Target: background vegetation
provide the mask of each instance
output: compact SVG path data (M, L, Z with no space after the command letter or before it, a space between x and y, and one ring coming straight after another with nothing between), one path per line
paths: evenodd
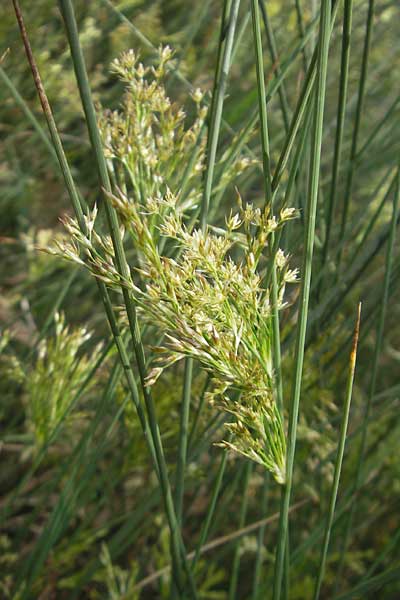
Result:
M311 220L310 189L319 184L311 287L290 510L288 552L281 598L313 598L330 501L341 419L345 411L350 351L358 302L362 300L362 317L348 434L321 595L325 598L396 598L400 595L399 532L399 357L399 251L394 237L398 220L400 104L399 7L393 0L333 3L333 28L330 40L325 95L323 91L323 55L313 54L321 35L320 2L259 2L267 101L269 156L276 204L298 207L301 217L285 227L279 242L304 280L307 255L304 250ZM6 598L179 598L171 579L171 540L160 487L112 339L95 281L87 271L36 249L66 237L58 218L71 212L70 201L40 107L11 3L3 3L0 12L0 54L10 49L0 64L1 297L0 301L1 339L1 471L0 596ZM154 387L156 414L176 503L183 491L181 528L186 551L202 548L193 570L199 598L270 598L278 539L282 539L279 523L281 488L263 468L213 445L225 436L222 415L204 400L209 379L194 361L183 481L177 473L182 437L182 391L185 370L181 362L167 369ZM158 46L169 44L176 52L166 83L167 94L193 117L196 110L189 94L198 87L205 91L205 106L217 95L221 80L214 77L219 48L226 49L226 38L221 36L221 14L230 12L237 2L208 0L190 5L180 0L95 0L88 2L73 2L96 107L119 108L124 87L110 71L110 62L123 51L133 47L146 65L154 64ZM263 206L265 178L251 4L242 0L235 31L210 201L209 220L218 227L237 206L236 187L245 201ZM88 206L103 203L64 26L57 3L41 0L21 3L30 39L77 188ZM288 295L290 307L280 316L283 398L286 428L292 412L294 376L300 361L295 332L304 307L304 286L293 286ZM315 168L318 100L325 100L320 167ZM147 353L154 344L155 330L148 326L142 339ZM301 103L311 74L316 74L309 101ZM205 186L210 168L201 171L199 187Z

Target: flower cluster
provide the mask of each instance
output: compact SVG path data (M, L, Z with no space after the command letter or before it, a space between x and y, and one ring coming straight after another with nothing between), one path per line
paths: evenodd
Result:
M158 68L145 68L131 51L114 63L114 69L128 85L121 113L110 113L102 123L103 135L112 174L115 161L120 162L128 175L109 198L123 223L124 231L133 244L137 261L129 279L122 279L116 268L112 245L107 237L97 234L94 227L96 210L87 215L87 233L82 233L73 218L64 221L72 241L58 245L55 252L86 266L96 276L115 288L128 287L143 317L164 333L163 345L154 349L155 357L146 382L152 386L165 368L187 356L197 360L212 376L212 388L208 398L216 407L230 415L227 426L231 433L230 442L224 440L223 445L265 466L280 484L284 482L286 446L283 422L275 401L272 356L272 301L268 273L271 261L275 261L278 286L278 309L285 307L284 294L286 284L297 281L297 271L289 269L287 256L270 243L271 237L289 220L297 216L293 209L283 209L279 216L240 201L239 212L229 215L224 228L208 227L204 230L193 228L191 211L202 190L195 173L202 168L202 159L189 172L188 201L183 201L181 175L191 156L204 153L195 144L205 116L198 97L199 116L191 129L184 129L184 113L170 102L161 83L170 54L169 49L161 50ZM265 270L265 249L269 246L269 264Z
M95 366L102 349L102 343L92 346L90 354L85 351L87 343L93 335L83 327L70 328L65 322L65 318L63 314L56 313L54 317L54 335L43 339L39 342L37 355L33 365L27 366L16 360L8 360L7 365L13 376L23 387L27 414L26 423L27 427L33 434L37 450L41 448L51 437L56 428L62 423L67 424L81 416L76 410L72 414L71 409L83 385L87 393L95 385L96 378L92 378L90 382L85 382L87 375ZM7 336L3 336L3 345L7 343Z

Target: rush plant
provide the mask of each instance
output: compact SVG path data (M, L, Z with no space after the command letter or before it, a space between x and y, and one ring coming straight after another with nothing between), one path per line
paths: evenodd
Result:
M396 22L399 7L391 0L379 6L372 0L302 2L251 0L204 1L189 7L182 1L59 0L59 12L49 0L38 0L33 11L25 1L12 0L28 62L16 59L12 10L0 24L12 51L0 52L5 143L0 149L8 219L14 229L4 232L4 299L0 304L7 326L0 342L1 402L0 417L6 426L0 449L7 459L2 477L0 591L6 598L151 598L219 600L313 598L397 597L399 593L398 534L393 514L398 486L397 454L399 385L396 379L399 269L396 240L400 195L398 66ZM30 68L50 135L44 129L25 72Z

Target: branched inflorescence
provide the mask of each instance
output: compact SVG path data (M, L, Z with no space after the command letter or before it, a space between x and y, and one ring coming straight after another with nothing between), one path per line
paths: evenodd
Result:
M146 382L152 386L164 369L185 357L196 359L212 376L212 387L209 398L213 405L230 415L226 427L231 432L230 439L219 444L264 465L279 483L284 483L286 446L283 421L275 400L272 358L272 294L260 264L271 235L297 215L293 209L283 209L278 217L271 216L268 208L264 210L240 203L239 211L226 217L224 228L208 227L203 231L194 227L197 206L201 195L201 174L204 162L204 147L199 141L205 115L199 91L193 95L197 105L197 116L191 128L185 128L185 114L167 98L162 82L171 52L165 48L161 52L158 68L144 68L130 51L114 63L114 70L128 85L121 112L106 113L101 123L105 147L116 189L109 198L119 215L123 227L122 234L133 242L137 262L129 280L123 279L115 267L112 245L107 237L94 231L96 209L86 216L87 232L83 233L73 218L63 220L72 239L52 250L88 267L94 275L117 289L127 286L144 318L164 333L162 346L154 348L155 357ZM297 272L288 268L288 257L279 249L269 260L275 260L278 283L278 310L284 307L285 284L297 281ZM246 166L243 159L221 178L220 185L224 185ZM185 181L180 180L185 171Z

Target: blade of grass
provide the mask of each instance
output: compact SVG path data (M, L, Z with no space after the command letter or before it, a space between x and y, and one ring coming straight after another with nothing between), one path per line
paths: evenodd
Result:
M240 4L240 0L232 0L232 5L229 14L229 20L227 24L226 39L224 44L221 62L220 71L216 73L215 89L217 93L213 94L213 99L210 111L210 121L207 145L206 162L206 170L200 217L200 225L202 229L205 229L207 221L207 216L210 203L218 142L221 125L223 105L225 92L231 59L231 55L236 25Z
M248 491L249 482L252 470L252 464L249 460L246 465L243 484L243 492L238 525L240 531L245 525L249 498ZM237 592L237 588L239 576L240 560L240 546L238 542L235 548L234 557L231 570L231 575L228 596L228 600L235 600Z
M282 498L275 564L273 599L280 600L285 553L285 545L288 528L288 520L292 483L297 430L297 425L302 378L310 289L315 232L315 224L318 195L324 110L329 44L331 25L330 1L323 0L321 8L319 40L318 44L317 77L315 95L313 133L309 185L309 196L306 219L305 242L301 289L295 353L295 369L293 381L290 416L289 420L286 481Z
M332 168L331 183L327 201L326 222L326 230L325 239L322 252L321 273L324 273L328 253L336 201L339 171L343 145L343 140L349 73L351 42L353 0L345 0L344 7L344 16L342 34L342 41L341 64L337 118L334 154ZM321 278L320 286L323 286L323 278Z
M261 13L268 44L272 62L274 66L274 70L277 77L281 76L281 71L280 62L277 50L275 38L271 23L268 17L267 8L265 0L259 0L259 4L261 9ZM284 84L282 81L282 85L278 89L278 94L282 115L283 122L286 133L289 128L290 117L289 116L290 111Z
M397 567L392 569L387 570L380 574L356 586L350 591L335 597L335 600L354 600L357 598L367 597L366 595L382 588L387 583L394 581L398 581L400 576L400 568Z
M343 209L339 237L339 245L345 235L350 199L352 192L353 181L356 164L357 148L364 102L367 74L373 23L375 0L369 0L363 51L356 109L352 138L345 189L343 200ZM340 248L337 263L337 272L339 272L342 258L342 250Z
M300 39L304 41L305 35L305 31L303 21L303 16L301 7L300 0L295 0L296 18L297 26L299 31ZM306 72L308 66L307 49L304 45L302 52L303 66L304 72Z
M257 548L253 579L252 600L258 600L259 596L259 588L261 580L261 572L263 560L264 541L266 526L264 525L259 528L257 539ZM261 505L262 513L266 515L268 504L268 494L270 482L269 481L269 474L266 470L264 474L263 491L262 490Z
M255 52L259 109L260 129L264 183L264 194L265 198L264 203L265 207L269 206L271 215L273 215L273 202L270 159L270 151L268 127L267 110L264 75L263 55L260 24L259 5L259 0L252 0L251 5L252 11L253 33ZM280 329L278 307L278 295L275 256L270 253L270 261L272 265L271 275L272 279L272 299L273 359L277 405L283 419L283 392L281 367ZM230 591L230 598L232 598L236 589L236 584L235 577L232 575ZM275 247L275 235L271 235L271 245L274 250ZM268 21L267 19L265 25L268 30ZM288 553L288 547L285 552Z
M14 84L2 67L0 65L0 77L3 82L10 92L17 105L19 106L31 124L50 153L52 157L58 164L57 157L50 139L49 138L31 110L28 105L19 93Z
M354 334L353 343L350 355L349 369L345 401L343 409L339 436L339 440L335 462L333 481L327 515L327 522L321 552L320 562L314 595L314 600L318 600L325 571L328 550L335 509L341 471L346 440L347 431L355 372L358 341L359 335L361 311L361 302L358 307L358 311Z
M179 431L178 454L176 478L175 501L175 507L177 520L180 526L182 526L183 497L184 493L184 481L186 462L187 457L188 439L189 414L190 406L191 390L193 362L190 358L185 361L184 380L180 413L180 426Z
M291 151L298 131L304 115L312 91L316 80L317 70L318 48L315 48L297 104L292 118L291 125L278 161L275 170L272 182L272 189L275 193L283 174L290 156ZM339 4L338 0L335 0L332 6L332 11L330 25L329 38L332 32Z
M377 124L359 151L358 151L355 159L357 163L360 163L361 158L365 153L379 133L383 128L395 111L400 101L400 95L397 97L389 108L384 116Z
M346 552L349 544L352 524L355 512L357 494L361 481L362 468L365 456L367 442L368 424L371 411L372 400L375 395L380 357L383 345L383 337L388 304L390 280L394 256L394 248L396 236L396 231L399 214L400 186L400 166L397 173L397 179L395 192L393 196L391 224L386 255L385 275L384 279L381 305L376 335L376 339L372 364L370 387L363 417L360 446L358 454L356 469L353 482L355 495L351 508L349 512L342 543L341 557L338 570L338 583L341 579L343 571Z
M193 572L196 565L207 538L214 515L226 467L227 459L227 452L224 452L221 458L210 501L208 505L207 511L200 534L199 540L193 553L193 557L191 565Z

